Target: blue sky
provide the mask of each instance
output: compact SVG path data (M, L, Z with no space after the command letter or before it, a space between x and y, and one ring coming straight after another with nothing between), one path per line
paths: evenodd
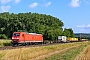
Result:
M73 29L75 33L83 33L81 32L86 33L90 33L90 16L89 18L90 14L90 0L56 0L58 1L54 0L0 0L0 12L8 12L12 13L13 11L13 13L28 12L37 12L37 13L50 15L58 18L64 22L64 27L62 28L71 28Z

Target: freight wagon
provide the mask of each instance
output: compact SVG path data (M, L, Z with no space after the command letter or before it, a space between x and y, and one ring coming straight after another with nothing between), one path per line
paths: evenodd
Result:
M78 38L74 38L63 36L58 36L58 41L63 42L74 42L78 41Z
M38 43L42 43L43 41L43 35L41 34L32 33L20 32L14 32L12 36L12 45L14 45L14 46L19 44L23 44L23 45L27 44Z
M78 40L78 38L74 38L68 37L67 40L71 42L77 42Z
M58 36L58 41L61 42L67 42L67 37L65 36Z
M88 41L88 39L81 39L81 41Z

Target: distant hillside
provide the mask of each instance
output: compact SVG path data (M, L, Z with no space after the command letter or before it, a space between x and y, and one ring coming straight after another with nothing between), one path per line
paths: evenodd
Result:
M81 35L81 38L85 38L90 39L90 33L75 33L75 37L76 37L80 38Z

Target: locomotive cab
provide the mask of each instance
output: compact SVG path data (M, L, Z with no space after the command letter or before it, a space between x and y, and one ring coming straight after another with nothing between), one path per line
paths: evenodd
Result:
M18 42L20 37L20 33L14 33L12 37L12 41L14 42Z
M22 40L24 39L20 37L23 37L25 33L23 32L14 32L12 36L12 45L18 45L21 40Z

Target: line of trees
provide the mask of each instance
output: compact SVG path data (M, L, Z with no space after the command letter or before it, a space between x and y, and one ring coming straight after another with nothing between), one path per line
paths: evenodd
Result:
M0 39L12 38L11 37L13 32L18 31L23 31L31 33L38 33L43 34L44 39L47 40L56 40L58 36L63 35L70 37L74 37L74 34L72 29L71 28L67 29L65 28L63 32L63 29L64 23L59 19L55 17L48 15L44 14L32 13L31 12L25 13L19 13L17 14L6 12L2 13L0 13Z

